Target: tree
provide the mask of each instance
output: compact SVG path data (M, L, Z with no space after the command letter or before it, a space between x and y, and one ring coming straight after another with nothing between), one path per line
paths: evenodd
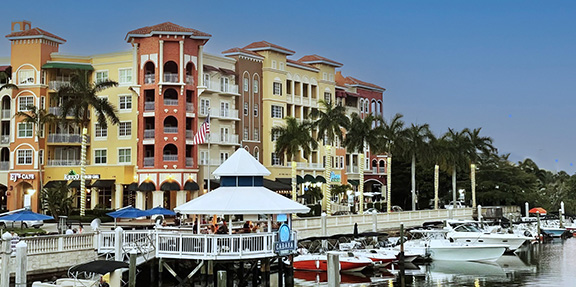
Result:
M442 138L445 151L446 151L445 158L447 164L446 167L452 174L452 186L453 196L452 200L456 202L456 179L457 169L462 167L467 161L467 157L470 153L471 148L471 144L469 139L467 135L468 131L467 129L458 132L453 129L449 128L448 132L444 134Z
M415 124L411 124L411 126L405 130L404 136L404 140L403 149L404 153L410 157L411 161L411 180L412 210L416 210L416 204L417 200L416 195L416 160L417 156L427 156L429 151L428 144L430 135L429 124L419 125Z
M57 117L51 113L47 113L45 109L39 108L33 105L26 105L26 111L20 111L15 114L15 117L21 117L23 122L32 124L34 127L36 140L39 142L41 134L42 134L45 128L46 124L51 124L57 122ZM39 166L39 176L40 188L43 188L43 184L42 167L40 164L41 160L40 159L41 155L42 154L38 153L37 161Z
M81 194L81 206L80 215L85 216L85 173L87 130L90 123L90 110L94 111L98 124L103 128L107 128L107 120L114 124L119 124L118 112L116 108L109 102L107 98L99 97L97 94L107 89L118 86L117 82L108 80L95 83L89 82L89 76L87 71L80 71L71 77L70 84L62 87L58 90L58 98L61 102L61 116L64 120L68 115L72 115L74 122L80 126L82 133L80 189Z
M381 143L380 150L384 150L388 153L388 157L387 162L388 166L387 171L387 211L391 213L391 187L392 157L393 153L397 152L401 153L402 142L404 137L404 123L402 119L404 115L397 113L389 122L383 120L381 125L376 128L381 129L381 133L383 137Z
M73 198L74 200L74 195L70 195L69 189L66 183L62 182L57 182L54 186L42 189L41 194L41 200L43 207L43 209L47 209L56 220L60 215L64 215L68 216L72 208Z
M476 205L476 181L475 177L476 169L476 164L481 154L486 155L492 154L497 152L496 148L492 144L492 138L488 137L480 136L480 132L481 128L477 128L472 130L466 130L469 140L471 146L470 147L468 157L470 161L470 177L471 181L472 201L472 206L475 207Z

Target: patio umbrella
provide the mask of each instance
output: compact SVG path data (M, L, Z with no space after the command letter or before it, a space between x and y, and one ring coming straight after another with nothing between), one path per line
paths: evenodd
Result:
M158 206L151 209L147 210L144 211L148 214L148 216L156 215L160 215L175 216L176 214L174 211Z
M29 210L23 210L21 211L6 215L0 217L1 220L10 221L31 221L44 220L55 219L51 216L49 216L33 212Z
M541 215L545 215L547 212L544 208L538 207L536 207L531 209L530 208L529 213L534 214L538 213L538 211Z
M132 207L128 207L113 212L105 213L111 217L115 218L133 218L149 216L149 214L145 211Z

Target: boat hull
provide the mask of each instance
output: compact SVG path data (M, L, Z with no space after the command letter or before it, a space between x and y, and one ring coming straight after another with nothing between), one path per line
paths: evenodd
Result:
M313 254L309 255L302 255L295 257L293 263L294 269L298 270L317 271L327 271L328 266L327 257L326 255L316 255ZM373 261L368 258L357 256L352 257L339 257L341 271L347 271L351 272L360 271L373 264Z
M480 234L480 235L472 233L471 234L463 233L457 232L459 233L449 233L446 237L451 238L457 243L469 244L471 243L473 244L508 245L508 250L514 251L521 247L526 241L532 240L532 238L526 237L522 237L511 234Z
M506 245L479 245L469 246L452 245L448 246L431 246L429 249L430 258L433 260L450 261L495 261L503 255L507 247Z

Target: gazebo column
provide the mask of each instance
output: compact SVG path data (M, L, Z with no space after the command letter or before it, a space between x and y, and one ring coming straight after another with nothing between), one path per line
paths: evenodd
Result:
M158 207L156 206L164 207L163 204L164 191L158 191L158 190L152 192L153 196L153 207Z
M136 206L134 207L144 210L146 209L145 204L145 195L143 191L137 191L136 194L135 204Z
M176 202L176 206L179 206L185 203L186 203L186 199L187 191L185 190L181 190L177 192Z

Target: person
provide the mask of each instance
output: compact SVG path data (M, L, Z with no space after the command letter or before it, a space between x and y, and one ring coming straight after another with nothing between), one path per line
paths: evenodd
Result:
M246 221L243 227L243 233L250 233L252 228L251 221Z
M181 222L179 215L178 213L174 219L174 225L176 226L180 226Z
M260 224L258 223L252 227L252 232L260 232Z
M73 232L71 225L68 225L68 227L65 233L67 235L69 235L74 234L74 230Z
M81 234L83 233L84 229L83 230L83 225L81 224L79 224L78 233Z
M228 232L228 228L226 222L227 221L223 221L222 225L219 227L216 233L219 234L227 234Z

